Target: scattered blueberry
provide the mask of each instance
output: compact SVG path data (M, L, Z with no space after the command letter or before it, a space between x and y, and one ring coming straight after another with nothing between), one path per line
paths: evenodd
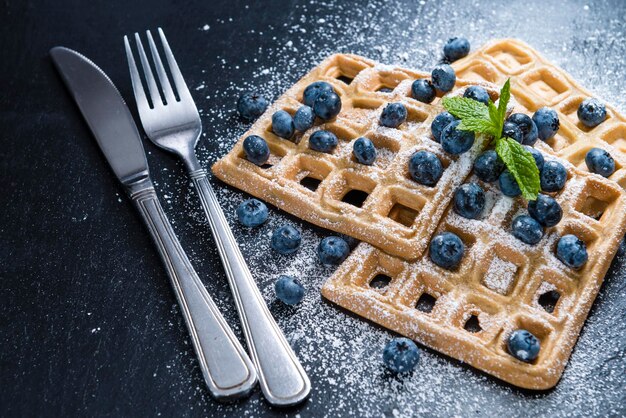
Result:
M311 84L305 88L303 95L303 100L304 104L312 108L316 100L321 93L326 92L334 92L334 89L332 85L326 82L322 81L318 81Z
M489 104L490 97L486 89L480 86L469 86L465 91L463 97L472 99L487 105Z
M320 130L315 132L310 136L309 141L309 147L313 150L328 153L332 152L337 145L338 141L336 135L329 131L324 130Z
M430 259L439 266L448 269L452 269L458 266L464 254L464 245L461 239L456 234L449 232L444 232L435 236L430 243L429 252Z
M304 298L305 290L301 283L294 277L286 275L281 275L275 284L275 291L277 298L287 305L296 305Z
M586 246L584 242L574 235L569 234L561 237L557 243L556 254L557 258L566 265L574 269L578 269L584 265L588 261L588 256Z
M469 150L474 143L475 137L473 131L465 131L456 129L460 122L461 121L456 120L447 125L441 133L441 144L443 149L447 152L454 155L459 155Z
M295 129L294 121L292 117L289 113L284 110L279 110L272 115L272 131L278 136L285 139L289 139L293 136Z
M271 239L271 247L278 252L285 255L294 253L299 248L301 241L301 235L299 231L293 227L288 225L284 225L274 230Z
M518 329L511 333L507 341L508 350L511 355L520 360L526 362L533 362L537 357L540 350L540 342L533 334L526 330Z
M536 125L532 118L525 114L519 113L514 113L506 120L517 125L522 132L523 136L523 141L521 142L525 145L534 145L538 138L538 130Z
M389 103L383 110L380 117L380 125L392 128L396 128L406 121L407 115L408 113L406 107L401 103Z
M598 148L591 148L587 153L585 159L589 171L603 176L608 177L614 173L615 169L615 162L612 156L605 150Z
M510 173L508 169L506 169L500 174L499 179L499 185L500 189L505 196L514 197L521 195L521 191L517 182L514 176Z
M443 167L438 157L432 152L424 150L416 151L410 158L409 163L409 172L412 178L419 183L428 186L434 186L438 182L442 175L443 171Z
M377 152L375 147L371 140L365 137L360 137L354 142L353 149L353 154L357 161L363 164L368 165L372 165L376 159L377 155Z
M505 167L503 162L494 150L487 150L478 156L475 161L473 166L474 172L479 179L486 182L493 182L497 180Z
M594 98L588 98L581 102L579 106L577 111L577 115L581 123L587 127L592 128L598 125L603 122L606 118L607 114L606 108L604 104L598 100Z
M333 119L334 117L338 115L342 107L342 103L340 97L333 91L331 92L322 92L317 98L314 103L313 108L315 114L323 120L326 121Z
M467 183L458 187L454 194L454 208L455 212L464 217L470 219L477 219L483 210L485 205L485 194L482 188L476 183Z
M434 138L437 142L440 142L441 134L445 127L449 124L457 119L453 115L446 111L440 113L436 116L431 124L431 131Z
M244 139L243 146L244 152L248 160L257 165L262 165L268 160L270 155L270 151L268 146L266 142L262 137L255 135L250 135Z
M420 360L420 352L415 343L407 338L395 338L388 342L383 351L383 361L390 370L395 373L403 373L412 371Z
M503 125L502 136L510 138L521 144L524 137L522 131L517 124L509 121L505 121Z
M264 223L268 217L268 208L264 203L256 199L251 198L246 200L239 205L236 211L239 222L245 226L250 227L255 227Z
M530 146L526 145L524 147L527 151L531 153L534 159L539 172L541 172L544 166L545 161L543 155L536 149Z
M337 265L344 261L349 256L350 249L346 241L340 237L334 236L330 236L323 239L318 246L317 253L321 262L327 265Z
M528 213L543 226L546 227L551 227L557 225L561 220L563 213L561 208L554 198L543 194L539 194L537 199L528 203Z
M535 112L532 119L536 126L538 131L538 136L541 140L545 141L553 137L559 129L560 125L558 114L553 109L546 107L542 107Z
M314 125L315 115L312 108L303 104L296 112L293 118L295 129L301 132L303 132L309 129Z
M432 83L436 89L443 92L447 92L451 91L454 87L456 80L456 75L453 68L447 64L440 64L435 67L432 71L431 75Z
M436 95L436 91L433 85L430 80L424 79L418 79L413 82L411 89L412 93L412 97L421 102L426 103L431 103L435 99Z
M470 50L470 45L469 41L465 38L461 37L453 37L455 38L450 38L444 46L443 50L445 58L450 62L453 62L466 56L467 56Z
M252 121L262 115L267 108L268 102L265 97L258 93L254 92L246 92L240 96L237 102L237 110L241 117L248 121Z
M516 238L525 243L531 245L537 244L543 236L543 228L539 222L533 218L527 215L519 215L512 222L512 233Z
M565 185L567 178L567 172L564 166L560 163L554 160L550 160L545 162L540 174L540 182L542 191L549 192L555 192L561 190Z

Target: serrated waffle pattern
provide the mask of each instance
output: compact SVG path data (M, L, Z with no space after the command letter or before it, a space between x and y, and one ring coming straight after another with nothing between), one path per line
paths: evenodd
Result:
M331 56L305 76L277 100L240 139L231 151L211 168L218 178L311 223L369 242L389 253L409 259L419 258L428 243L426 239L436 227L455 189L470 172L473 160L483 147L483 137L478 137L472 149L458 158L447 154L430 134L430 125L434 117L443 110L438 97L432 104L425 104L413 99L410 93L411 83L417 78L429 78L430 74L392 66L384 66L358 56L341 54ZM330 82L342 99L342 110L334 121L318 125L290 141L272 134L271 115L280 108L292 114L302 105L302 93L308 84L319 80ZM423 186L412 180L408 173L408 160L413 153L423 149L430 150L440 158L445 169L436 187ZM260 167L246 160L242 147L243 139L253 133L266 139L272 155L266 165ZM375 164L369 167L358 163L352 157L352 142L364 135L375 143L379 154ZM389 102L402 102L408 110L408 119L397 129L379 126L380 112ZM320 129L330 130L339 138L339 146L332 154L320 153L308 148L309 135ZM458 79L453 94L461 94L469 83ZM496 101L498 92L492 84L482 83ZM378 91L384 87L392 92ZM360 200L350 199L356 195Z
M516 111L532 115L539 108L545 106L553 108L559 114L560 128L555 137L545 142L538 141L536 147L565 159L582 170L588 170L584 160L587 152L594 147L602 148L608 151L616 161L616 171L610 178L626 190L626 117L618 112L616 108L605 102L607 109L607 119L595 128L587 128L578 120L577 111L579 105L585 98L596 97L574 80L567 72L548 61L535 50L521 41L512 39L491 41L452 65L458 76L465 79L502 85L507 78L511 78L511 93L519 105Z
M510 234L510 222L516 215L526 213L523 199L505 197L494 185L482 183L472 175L467 180L478 182L486 192L487 202L482 218L475 220L464 219L448 208L436 232L454 232L464 241L466 251L458 270L450 271L434 265L426 253L418 261L410 262L386 254L370 245L362 243L323 286L322 293L326 298L357 314L517 386L532 389L546 389L554 386L559 380L578 335L626 228L626 195L618 185L611 181L568 165L568 180L564 189L555 197L564 210L563 220L556 226L547 229L544 238L535 246L525 245ZM565 267L554 255L557 238L571 232L587 243L589 259L583 268L578 271ZM517 360L506 351L506 338L517 328L527 329L541 340L540 356L531 364Z

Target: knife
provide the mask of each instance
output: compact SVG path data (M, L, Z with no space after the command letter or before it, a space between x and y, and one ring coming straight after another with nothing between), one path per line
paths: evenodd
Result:
M160 204L151 180L145 154L136 125L121 95L106 74L90 60L73 50L63 47L54 47L50 52L53 61L91 130L99 146L116 176L125 187L126 191L140 213L156 245L166 268L184 317L206 383L212 395L219 401L248 395L257 381L257 374L251 361L207 292L181 246Z

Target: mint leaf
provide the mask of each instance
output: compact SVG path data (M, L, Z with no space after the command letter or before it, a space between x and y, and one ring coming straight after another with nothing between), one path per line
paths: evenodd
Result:
M461 97L445 97L443 100L443 105L446 110L454 116L462 120L468 118L482 119L489 120L489 115L488 108L482 103L472 99Z
M499 139L501 135L503 127L503 122L499 115L498 109L495 106L493 102L490 99L488 107L490 119L494 127L495 132L493 135L495 140Z
M510 78L506 80L506 81L501 89L500 93L498 109L499 119L504 123L508 103L510 100Z
M524 198L528 200L535 200L540 190L540 185L539 172L532 154L528 151L520 144L511 138L504 137L497 140L496 145L496 152L504 162L508 170L515 178Z
M498 134L497 126L494 126L493 122L489 119L475 118L466 118L461 120L460 124L457 127L458 130L470 131L477 132L494 136Z

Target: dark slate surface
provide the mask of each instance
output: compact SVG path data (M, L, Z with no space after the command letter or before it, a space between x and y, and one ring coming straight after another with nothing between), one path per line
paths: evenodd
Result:
M271 223L256 232L233 227L270 306L311 375L313 390L310 401L289 411L270 410L257 389L249 400L226 406L215 403L207 394L166 276L146 231L105 163L87 129L53 69L46 52L54 45L69 46L89 56L111 76L127 99L132 98L121 41L123 34L163 26L203 115L206 136L199 146L202 159L207 165L223 154L246 127L232 114L233 103L242 88L257 87L274 98L329 52L353 51L381 61L428 69L436 62L444 38L463 33L477 46L491 38L513 36L526 40L599 94L625 111L626 12L623 0L599 3L527 1L523 2L471 1L457 5L452 1L387 3L296 0L290 2L192 1L108 2L54 1L3 1L0 10L0 128L0 415L7 416L119 415L124 416L249 416L295 414L302 416L454 416L531 416L624 416L626 399L625 256L616 258L560 384L554 390L537 394L515 389L429 350L424 350L418 371L402 380L387 374L380 364L380 350L392 334L342 312L319 298L318 289L332 270L317 266L313 257L315 242L327 233L273 210ZM200 274L238 333L237 321L218 258L180 164L145 141L148 158L166 210ZM301 308L286 309L273 300L272 282L282 271L303 272L309 292ZM267 249L267 232L284 221L302 228L306 240L300 257L278 258ZM232 224L232 210L244 195L215 183Z

